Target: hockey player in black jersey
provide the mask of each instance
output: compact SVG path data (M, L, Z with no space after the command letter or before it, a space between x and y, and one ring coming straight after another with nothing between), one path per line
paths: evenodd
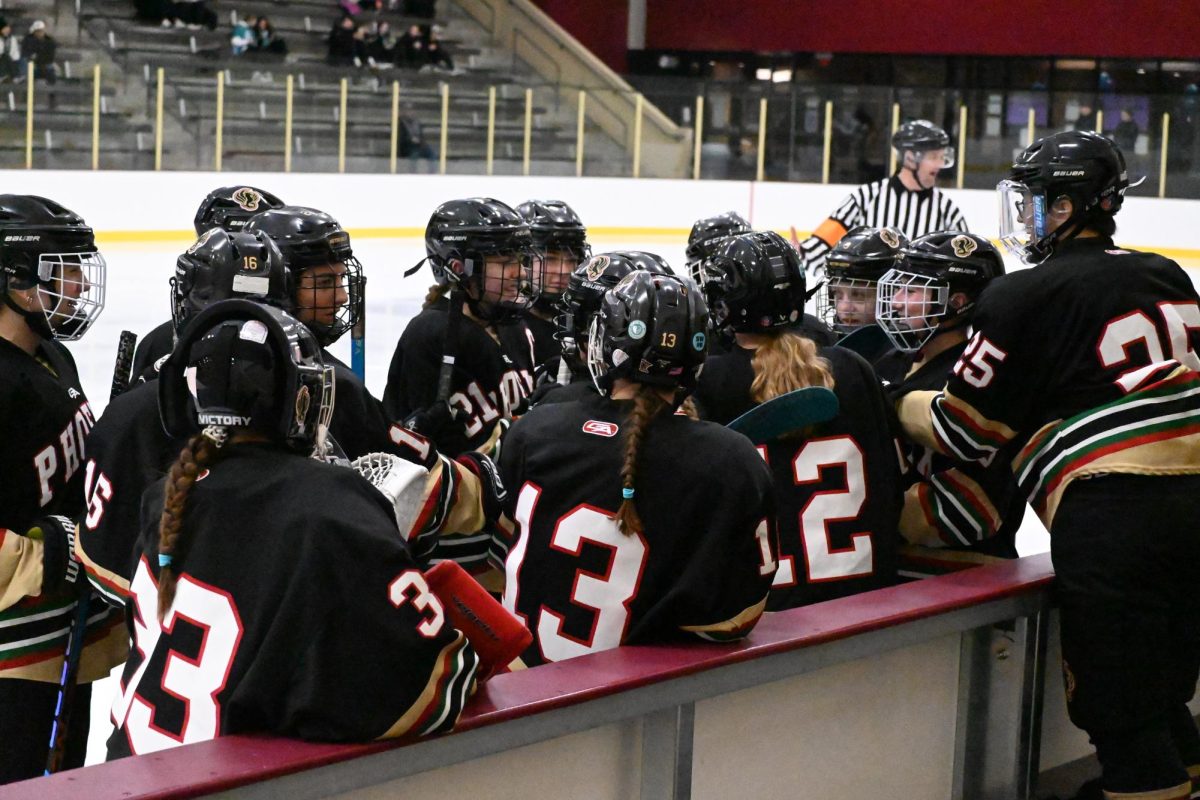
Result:
M770 475L748 440L723 428L673 413L678 402L692 390L705 353L707 314L702 294L691 280L635 270L606 293L589 335L588 364L601 393L573 402L539 406L518 420L509 432L501 454L501 474L511 493L502 525L506 547L504 605L524 620L536 639L523 658L527 665L558 661L623 645L689 639L727 641L745 636L761 616L775 567L765 519L772 514Z
M720 214L698 220L694 224L690 232L685 253L688 272L697 285L703 286L703 277L701 273L701 265L711 254L721 240L733 235L751 232L753 227L740 215L732 210Z
M1006 271L1000 254L986 238L952 231L925 235L906 245L896 266L880 278L877 319L899 351L911 357L911 369L888 390L894 400L914 391L941 389L966 347L974 305L987 285ZM1001 558L1016 558L1015 537L1026 507L1011 472L1011 451L1003 451L986 465L958 462L919 444L906 442L903 449L909 463L899 532L909 544L902 552L902 571L914 577L936 574Z
M702 418L726 424L757 405L794 389L820 385L834 390L841 406L837 417L798 436L769 443L763 454L774 476L777 504L774 522L779 540L779 562L768 608L772 611L795 607L892 584L896 576L897 521L900 509L899 465L888 423L888 402L869 365L856 353L837 347L820 348L791 329L805 299L805 278L797 253L786 240L774 233L754 233L728 238L704 266L707 294L715 323L735 333L735 343L728 354L708 358L702 371L695 404Z
M451 730L474 687L478 658L463 634L447 621L444 609L396 533L391 504L355 471L312 459L332 412L333 378L308 327L270 306L233 299L209 307L185 330L159 381L165 426L174 434L201 428L183 447L165 480L148 490L126 617L133 646L113 706L115 729L108 743L108 758L147 753L234 733L265 732L316 740L363 741Z
M240 232L250 217L267 210L281 207L285 204L276 196L264 190L248 186L229 186L216 189L209 193L197 209L193 226L198 237L215 227L231 232ZM145 381L154 375L156 364L171 352L176 331L173 320L167 320L140 339L136 350L131 375Z
M69 624L76 612L79 567L71 555L76 520L82 515L86 438L95 421L70 353L60 342L81 338L103 309L106 265L83 218L51 200L31 195L0 195L0 528L0 750L0 784L38 776L45 768ZM101 603L92 609L69 721L64 767L83 765L90 717L90 686L124 658L125 645L116 614L107 614Z
M578 266L588 259L591 251L586 239L586 228L574 210L564 202L556 200L539 201L531 200L517 206L516 210L530 227L533 246L538 252L540 268L536 281L537 296L524 321L533 336L535 366L540 368L559 355L560 347L556 337L558 307L569 278Z
M573 272L562 295L557 322L557 338L560 345L560 360L552 363L553 375L547 374L530 397L531 403L548 402L563 402L589 396L597 391L586 362L589 329L592 318L600 308L603 295L631 272L642 270L661 275L672 275L673 271L664 259L657 255L640 251L614 251L593 256Z
M891 143L897 157L897 170L894 175L857 187L842 203L799 247L811 282L822 275L827 254L849 230L861 225L897 228L911 239L933 232L949 230L966 231L967 225L957 205L936 186L938 174L954 165L955 154L948 135L943 129L927 120L912 120L901 124L893 134Z
M529 226L512 208L493 198L476 198L444 202L431 216L425 235L427 259L437 282L428 295L422 312L407 325L392 358L383 403L392 418L406 420L409 426L433 440L441 451L449 455L491 449L533 388L533 338L523 320L535 298L534 275L537 266Z
M1097 134L1071 131L1040 139L1016 157L1010 179L1000 184L1002 240L1034 266L994 281L978 301L973 320L974 333L942 392L910 392L897 407L906 432L918 442L959 459L984 461L1009 445L1020 449L1012 464L1019 485L1049 529L1061 616L1063 667L1070 719L1089 734L1100 762L1106 797L1184 800L1200 772L1200 736L1185 703L1193 696L1200 671L1200 594L1196 590L1195 564L1200 563L1200 540L1194 527L1200 511L1200 297L1180 266L1158 255L1127 250L1114 244L1115 219L1129 183L1122 154L1110 140Z

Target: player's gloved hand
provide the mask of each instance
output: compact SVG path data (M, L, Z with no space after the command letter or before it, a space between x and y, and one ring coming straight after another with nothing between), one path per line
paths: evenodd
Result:
M495 464L487 455L474 451L469 451L456 457L456 461L471 471L479 479L483 511L488 524L493 524L498 520L506 505L508 496Z
M60 515L48 515L37 519L26 533L27 537L41 541L43 545L43 570L42 593L55 591L62 587L76 584L80 576L80 565L74 555L75 535L76 525L71 519Z
M402 422L404 427L414 431L428 439L436 441L445 436L457 422L457 411L445 402L436 402L426 408L415 412Z

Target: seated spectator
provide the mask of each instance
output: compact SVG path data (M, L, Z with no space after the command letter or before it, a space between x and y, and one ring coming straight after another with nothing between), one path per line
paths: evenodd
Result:
M356 27L354 19L349 16L343 16L333 27L327 38L328 46L327 63L334 66L353 64L355 56L355 33Z
M255 45L256 39L254 32L257 22L257 17L251 16L244 19L240 19L234 24L231 36L231 46L232 54L236 56L243 55Z
M175 26L185 25L190 29L198 29L204 26L210 30L215 30L218 22L218 16L208 5L206 0L175 0L174 5Z
M55 84L57 77L57 68L54 62L56 53L57 44L54 38L46 33L46 23L39 19L31 23L28 33L21 44L21 51L26 59L34 63L35 67L35 77L44 79L50 84Z
M426 50L428 39L427 35L420 25L412 24L404 35L400 37L397 45L395 62L398 67L420 68L428 62Z
M375 64L383 68L388 68L394 64L398 50L398 40L390 28L390 23L385 20L377 23L374 34L368 38L367 47L368 56L374 60Z
M11 26L5 18L0 17L0 83L12 80L21 80L23 76L21 66L21 49L20 44L12 30Z
M449 53L443 46L440 40L440 33L436 25L431 32L426 51L426 63L436 70L455 71L455 65Z
M259 54L276 56L281 58L286 56L288 51L286 43L284 39L276 35L267 16L257 18L253 31L255 38L254 51Z
M410 159L415 171L418 159L424 159L430 161L437 159L438 155L436 150L424 137L423 125L414 114L412 105L405 103L404 109L399 118L399 156Z

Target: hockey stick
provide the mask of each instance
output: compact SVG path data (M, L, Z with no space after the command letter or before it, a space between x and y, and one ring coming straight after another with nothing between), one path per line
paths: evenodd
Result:
M356 320L351 330L351 369L365 384L365 312L366 308L365 297L366 276L359 275L356 305L358 306Z
M459 293L453 290L449 294L449 313L446 336L442 356L442 361L439 373L437 386L436 403L448 403L450 395L453 372L457 357L459 333L463 313L462 308L463 300Z
M754 408L729 423L727 427L744 435L757 445L772 441L805 428L832 420L839 412L839 403L835 394L825 387L807 387L781 395Z
M874 362L891 350L894 346L884 330L878 324L871 324L860 328L848 334L836 342L837 346L851 350L870 362Z
M60 676L46 764L45 775L57 772L61 767L64 758L68 728L89 615L91 594L86 577L82 577L78 587L75 612L69 625L62 669ZM119 338L110 392L110 402L129 388L137 335L129 331L122 331Z

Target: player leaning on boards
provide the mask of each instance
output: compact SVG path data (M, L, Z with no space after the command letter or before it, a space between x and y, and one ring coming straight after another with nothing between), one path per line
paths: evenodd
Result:
M915 391L941 389L967 345L969 327L978 298L992 280L1006 273L1001 255L987 238L952 231L929 234L906 244L894 266L879 279L876 318L909 367L908 372L887 389L894 400ZM900 447L909 464L899 531L909 545L901 550L902 572L918 578L1004 558L1016 558L1015 538L1025 510L1025 501L1016 486L1011 469L1012 450L1005 450L986 465L958 462L919 444L905 441Z
M892 136L892 146L897 155L898 169L894 175L857 187L842 203L799 247L811 281L822 274L827 253L850 230L859 225L896 228L912 239L932 232L950 230L967 231L967 225L958 207L936 184L939 172L954 165L955 154L945 130L926 120L912 120L902 124Z
M899 466L888 424L888 402L868 364L856 354L838 347L820 347L793 329L806 295L803 269L794 248L775 232L743 234L726 239L704 265L705 287L716 326L733 332L734 342L728 353L707 358L695 400L701 417L725 424L762 403L802 387L832 388L841 406L837 417L797 436L770 442L762 451L774 477L777 511L773 519L778 537L779 568L775 575L768 608L776 611L889 585L896 580L896 528L899 511Z
M0 678L0 784L40 776L45 768L69 623L75 613L79 569L70 558L75 522L82 511L85 440L94 420L70 353L60 342L81 338L104 308L105 263L94 242L93 232L78 215L51 200L31 195L0 195L0 444ZM124 658L125 642L117 614L107 613L96 598L87 635L93 642L83 651L63 765L69 768L83 765L90 718L90 682L103 677Z
M500 526L507 546L503 605L523 619L536 638L523 658L527 665L560 660L628 644L694 639L725 641L743 637L760 619L774 570L765 519L772 514L770 474L747 439L722 427L672 413L693 387L705 354L707 313L702 295L691 280L635 270L605 294L588 336L588 365L601 393L575 401L538 406L517 421L506 436L499 466L510 497Z
M114 731L108 742L109 759L151 752L234 733L263 732L318 740L355 741L444 732L452 728L473 689L479 660L463 633L450 624L397 531L391 504L355 471L313 459L333 410L333 374L308 328L278 309L244 300L227 300L209 307L190 324L162 368L159 386L164 425L174 436L201 428L187 441L166 477L146 492L137 562L125 607L134 645L113 704Z
M285 204L276 196L264 190L248 186L228 186L215 189L208 194L197 209L193 224L196 236L201 236L211 228L217 227L228 232L240 232L248 220L253 216L264 211L281 207ZM171 352L177 330L172 320L168 320L149 332L139 341L135 355L131 375L144 380L154 375L157 363Z
M1001 183L1001 239L1034 267L997 279L980 298L973 320L974 334L943 391L909 393L898 406L906 432L919 443L964 460L986 460L1010 444L1020 447L1013 466L1019 485L1049 529L1061 614L1063 667L1070 718L1092 738L1102 769L1102 788L1108 797L1184 800L1200 772L1200 736L1185 704L1194 695L1200 664L1200 592L1196 592L1196 566L1200 561L1200 382L1200 299L1184 270L1163 256L1120 249L1111 240L1128 181L1121 151L1103 135L1071 131L1040 139L1016 157L1010 179Z

